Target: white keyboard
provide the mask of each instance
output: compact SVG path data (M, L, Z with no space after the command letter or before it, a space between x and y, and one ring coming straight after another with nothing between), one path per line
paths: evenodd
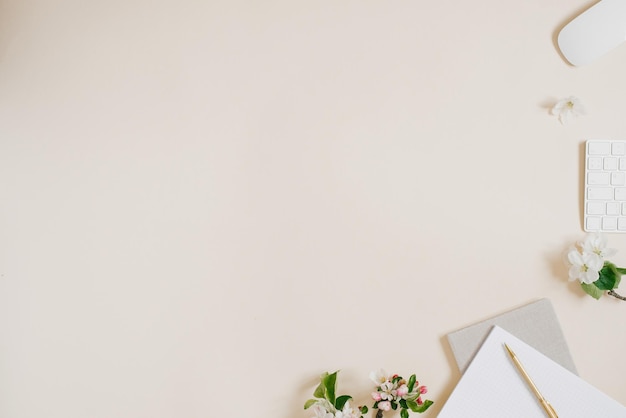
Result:
M584 231L615 232L626 233L626 141L616 140L588 140L586 143L584 209Z

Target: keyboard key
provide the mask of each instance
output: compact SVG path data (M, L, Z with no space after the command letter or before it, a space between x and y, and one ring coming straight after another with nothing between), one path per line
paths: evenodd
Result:
M626 155L626 142L613 142L611 147L611 151L612 155Z
M610 157L608 157L603 159L603 169L606 170L610 171L617 170L619 165L619 160L616 158Z
M602 219L602 229L605 230L609 231L616 230L617 228L617 218L615 217L605 217L603 218Z
M610 142L600 141L590 141L587 145L588 155L610 155L611 146Z
M591 172L593 173L588 173L587 178L587 183L590 185L607 185L611 184L612 173L604 172Z
M587 192L587 199L592 200L606 200L613 199L613 187L588 187Z
M609 202L607 203L606 204L606 213L607 215L616 216L620 215L620 208L621 206L619 202Z
M587 166L588 170L601 170L603 167L603 161L601 157L589 157L588 160ZM625 167L626 165L626 160L625 162Z
M611 185L616 186L622 186L626 184L626 173L617 171L619 172L613 172L610 174L611 178L611 182L610 180ZM599 173L592 173L595 174L601 174Z
M615 197L614 195L615 200L621 201L625 201L626 199L626 187L617 187L619 188L615 188Z
M602 218L598 217L587 217L586 220L586 230L589 231L597 231L601 230L602 220Z
M604 202L600 201L591 201L587 203L587 213L591 215L602 215L606 213L605 209L606 205ZM626 210L626 203L623 203L623 210Z

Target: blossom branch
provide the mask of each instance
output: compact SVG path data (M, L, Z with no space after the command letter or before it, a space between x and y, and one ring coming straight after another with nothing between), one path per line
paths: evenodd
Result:
M390 376L382 369L377 372L372 372L370 375L371 380L376 384L376 389L371 395L374 401L373 409L377 409L376 418L383 418L384 411L387 411L400 409L400 418L409 418L409 411L417 413L424 413L434 402L421 397L428 392L426 386L418 384L415 373L407 380L396 374Z
M626 298L615 292L621 281L621 276L626 274L626 269L617 266L606 259L615 254L617 250L607 247L607 238L600 233L588 234L583 243L579 243L580 248L580 252L576 249L572 249L568 254L568 260L570 264L569 275L569 280L576 280L580 281L581 286L584 291L595 299L599 299L604 293L626 302Z
M626 297L620 295L613 290L609 290L608 293L609 295L621 300L626 301Z

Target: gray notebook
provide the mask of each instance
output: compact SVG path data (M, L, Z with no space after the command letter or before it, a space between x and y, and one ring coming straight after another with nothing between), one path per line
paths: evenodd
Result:
M459 370L463 373L487 337L495 324L526 343L573 373L578 374L556 315L551 303L548 299L541 299L537 301L447 334L447 338L457 363Z

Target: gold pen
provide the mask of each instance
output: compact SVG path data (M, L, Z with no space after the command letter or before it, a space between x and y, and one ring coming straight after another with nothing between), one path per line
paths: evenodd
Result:
M536 396L549 417L552 418L559 418L555 410L539 391L535 384L527 373L517 357L510 347L505 343L505 347L519 372L520 372Z

